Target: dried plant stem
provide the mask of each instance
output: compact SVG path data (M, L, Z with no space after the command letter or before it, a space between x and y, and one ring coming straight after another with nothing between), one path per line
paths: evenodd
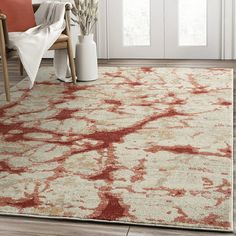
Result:
M97 17L98 7L98 0L75 0L75 5L72 11L75 16L77 16L77 19L73 19L73 22L77 23L79 26L83 35L87 35L91 33L98 19Z

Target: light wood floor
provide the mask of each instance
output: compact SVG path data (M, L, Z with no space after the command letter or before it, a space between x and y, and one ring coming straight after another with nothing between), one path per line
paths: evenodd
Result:
M141 227L125 225L104 224L92 223L84 223L72 221L56 220L38 219L19 217L12 217L0 216L0 236L179 236L220 236L227 235L231 236L236 234L232 233L227 233L207 232L199 231L181 230L164 228L150 227ZM152 66L159 67L157 66L166 67L191 67L206 68L210 67L231 68L235 68L234 81L236 78L236 61L223 61L201 60L140 60L100 60L100 66ZM12 87L25 77L19 76L18 61L11 61L9 66L11 82ZM0 94L4 92L3 86L2 72L0 68ZM50 60L44 60L41 66L52 66L52 61ZM236 217L236 207L234 202L234 214ZM234 169L236 170L236 165Z

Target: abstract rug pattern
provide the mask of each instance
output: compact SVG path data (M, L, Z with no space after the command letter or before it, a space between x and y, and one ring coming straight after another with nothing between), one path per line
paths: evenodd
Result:
M233 91L233 71L229 69L133 68L100 68L98 81L75 85L56 82L51 68L41 70L34 89L29 91L26 79L12 90L13 102L0 106L0 214L37 216L46 217L59 217L71 219L101 221L159 226L228 231L232 230L232 193Z

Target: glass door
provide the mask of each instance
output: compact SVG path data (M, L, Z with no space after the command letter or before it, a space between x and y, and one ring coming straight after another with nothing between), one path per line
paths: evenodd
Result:
M165 58L174 59L221 59L221 21L222 23L221 14L222 4L221 0L165 0Z
M107 45L109 58L132 58L155 59L163 58L170 59L221 59L222 19L222 0L107 0Z
M107 4L108 21L107 19L108 29L108 52L109 58L163 58L164 52L164 0L108 0Z

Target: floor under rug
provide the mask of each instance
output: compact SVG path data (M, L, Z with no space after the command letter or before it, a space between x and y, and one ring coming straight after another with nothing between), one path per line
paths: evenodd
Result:
M27 78L12 89L13 102L4 105L4 95L1 96L0 119L0 215L20 215L123 223L196 229L229 231L233 229L232 179L233 157L232 153L233 141L233 73L231 69L140 68L123 68L111 67L99 69L99 80L92 82L75 85L61 83L55 79L52 68L41 69L33 90L29 91Z

